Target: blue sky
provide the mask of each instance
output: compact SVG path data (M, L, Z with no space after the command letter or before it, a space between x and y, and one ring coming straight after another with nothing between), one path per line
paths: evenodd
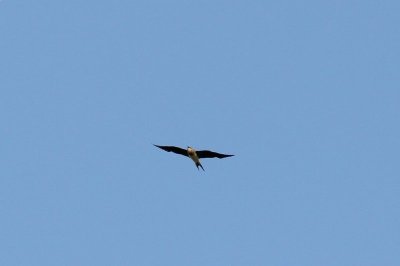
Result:
M400 175L399 166L400 106L400 22L398 1L76 1L23 1L1 0L0 5L0 137L0 265L332 265L400 265ZM198 171L190 159L156 149L151 144L189 146L237 155L223 160L203 159L204 172Z

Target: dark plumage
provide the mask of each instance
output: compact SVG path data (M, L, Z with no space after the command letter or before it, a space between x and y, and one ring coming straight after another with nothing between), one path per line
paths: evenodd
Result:
M177 147L173 146L161 146L152 144L155 146L168 152L173 152L181 155L188 156L188 154L187 150Z
M197 151L190 147L189 146L186 150L178 147L172 146L164 146L156 145L152 144L155 146L165 151L169 152L173 152L191 158L195 163L197 168L199 168L199 165L204 171L204 169L201 164L199 159L202 158L218 158L220 159L233 156L235 155L231 155L223 154L219 153L208 150L205 150Z
M197 151L197 154L199 158L218 158L220 159L233 156L235 155L230 155L222 154L215 152L214 152L207 150L200 150L202 151Z

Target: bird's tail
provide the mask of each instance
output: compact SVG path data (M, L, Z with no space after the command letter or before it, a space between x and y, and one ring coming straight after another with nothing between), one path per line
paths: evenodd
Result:
M196 162L196 166L198 170L200 165L200 167L201 167L203 171L205 171L203 167L200 162Z

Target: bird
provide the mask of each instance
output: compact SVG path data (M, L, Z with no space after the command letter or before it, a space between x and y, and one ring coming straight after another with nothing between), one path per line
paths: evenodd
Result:
M185 156L186 156L193 160L198 170L200 166L203 171L205 171L201 163L200 162L200 158L218 158L220 159L233 156L235 155L231 155L223 154L219 153L208 150L201 150L197 151L193 148L189 146L185 149L179 147L171 146L163 146L152 144L155 146L165 151L170 152L171 152Z

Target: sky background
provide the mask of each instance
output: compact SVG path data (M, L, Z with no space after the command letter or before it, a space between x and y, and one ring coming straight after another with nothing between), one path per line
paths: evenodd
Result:
M305 265L309 266L334 265L400 265L400 172L399 168L400 132L400 1L287 1L283 0L261 1L92 1L31 1L1 0L0 8L0 265ZM206 172L199 171L188 158L157 149L151 144L188 146L236 155L222 160L205 158L202 162Z

